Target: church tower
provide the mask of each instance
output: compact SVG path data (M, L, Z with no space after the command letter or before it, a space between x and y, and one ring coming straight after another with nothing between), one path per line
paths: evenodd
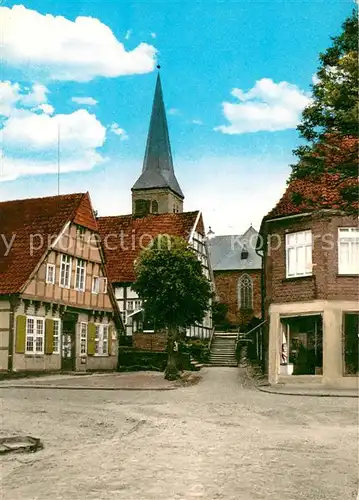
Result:
M161 83L160 74L158 73L150 123L143 166L141 175L132 187L132 214L136 216L144 216L150 213L172 213L183 212L183 204L184 196L175 175L174 170L166 116Z

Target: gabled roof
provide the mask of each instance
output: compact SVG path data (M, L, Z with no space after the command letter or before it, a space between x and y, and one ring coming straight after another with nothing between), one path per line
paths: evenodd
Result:
M210 260L213 271L228 270L250 270L261 269L262 265L261 259L255 251L257 241L258 233L252 226L242 235L230 235L216 236L208 240L208 247L210 256ZM248 258L242 259L241 254L243 249L247 249L248 253Z
M0 202L0 225L2 237L0 241L0 294L18 293L27 282L32 273L49 246L48 237L55 238L60 232L69 220L93 230L97 230L96 221L92 214L91 203L87 192L67 195ZM12 241L11 248L7 249ZM33 244L31 249L31 240Z
M296 179L290 182L285 192L274 208L265 216L265 220L315 211L315 210L332 209L341 209L342 200L338 175L325 173L322 177L314 180L307 179Z
M168 188L184 199L183 193L175 176L167 122L162 90L160 75L158 74L157 79L150 123L143 166L142 172L140 176L133 186L131 190L137 190L159 188Z
M276 218L327 209L340 209L343 205L342 189L349 187L357 187L358 183L357 171L358 167L358 138L347 136L346 137L332 135L327 135L325 142L319 144L313 152L313 158L317 157L322 163L322 172L314 177L305 176L291 180L285 192L274 208L265 216L262 223L271 218ZM358 206L357 199L352 204L353 209ZM348 178L348 173L353 170L353 176ZM300 173L300 168L298 168L296 173ZM347 167L351 164L351 168Z
M193 212L175 213L169 213L154 215L151 214L145 217L140 218L136 218L131 215L104 217L97 218L98 227L104 250L109 278L112 283L135 282L134 263L142 249L146 247L158 234L167 234L171 236L179 236L187 240L190 236L199 214L198 210ZM200 231L202 222L200 217L196 230Z

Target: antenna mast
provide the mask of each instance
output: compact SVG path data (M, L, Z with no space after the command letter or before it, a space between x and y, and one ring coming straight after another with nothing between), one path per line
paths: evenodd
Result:
M57 161L58 165L57 180L58 195L60 195L60 124L58 121L58 125L57 144Z

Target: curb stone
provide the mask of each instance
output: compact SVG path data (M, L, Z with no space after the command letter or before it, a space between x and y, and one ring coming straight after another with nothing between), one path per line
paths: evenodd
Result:
M94 387L82 386L72 386L50 385L34 385L36 384L28 385L23 385L20 384L16 385L8 385L0 386L0 389L37 389L60 390L87 390L92 391L92 390L125 391L164 391L175 390L179 388L174 386L168 387L151 387L147 388L141 387L120 387L98 386Z
M295 396L319 397L331 397L354 398L359 398L359 394L344 394L338 393L324 392L313 393L308 391L292 392L289 391L287 392L275 389L270 390L271 386L269 385L267 386L258 386L256 387L258 391L267 393L272 394L280 395Z

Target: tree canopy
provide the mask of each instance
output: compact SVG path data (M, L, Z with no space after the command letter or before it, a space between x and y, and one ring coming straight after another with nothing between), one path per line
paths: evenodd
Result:
M209 307L209 300L212 294L209 280L202 274L202 265L186 241L182 238L165 235L159 235L153 242L151 246L143 250L135 267L136 281L133 287L143 301L145 311L149 318L156 320L156 325L163 327L173 326L186 328L202 320Z
M167 328L169 333L168 349L169 359L166 371L166 378L177 378L177 369L173 352L173 344L177 337L179 328L185 328L203 320L205 313L209 310L212 293L210 281L205 277L202 271L202 265L195 253L184 239L166 235L158 235L150 246L142 251L135 266L136 280L133 287L143 301L144 310L147 318L154 321L157 328Z
M306 177L314 179L324 174L333 174L332 182L336 183L342 198L342 208L349 211L357 210L358 141L358 94L359 90L358 79L358 19L355 9L343 24L341 34L332 38L332 45L323 53L319 57L320 63L315 82L312 86L313 97L311 102L303 112L302 120L297 129L305 143L297 148L294 153L298 158L298 163L292 166L292 172L289 182L295 179Z

